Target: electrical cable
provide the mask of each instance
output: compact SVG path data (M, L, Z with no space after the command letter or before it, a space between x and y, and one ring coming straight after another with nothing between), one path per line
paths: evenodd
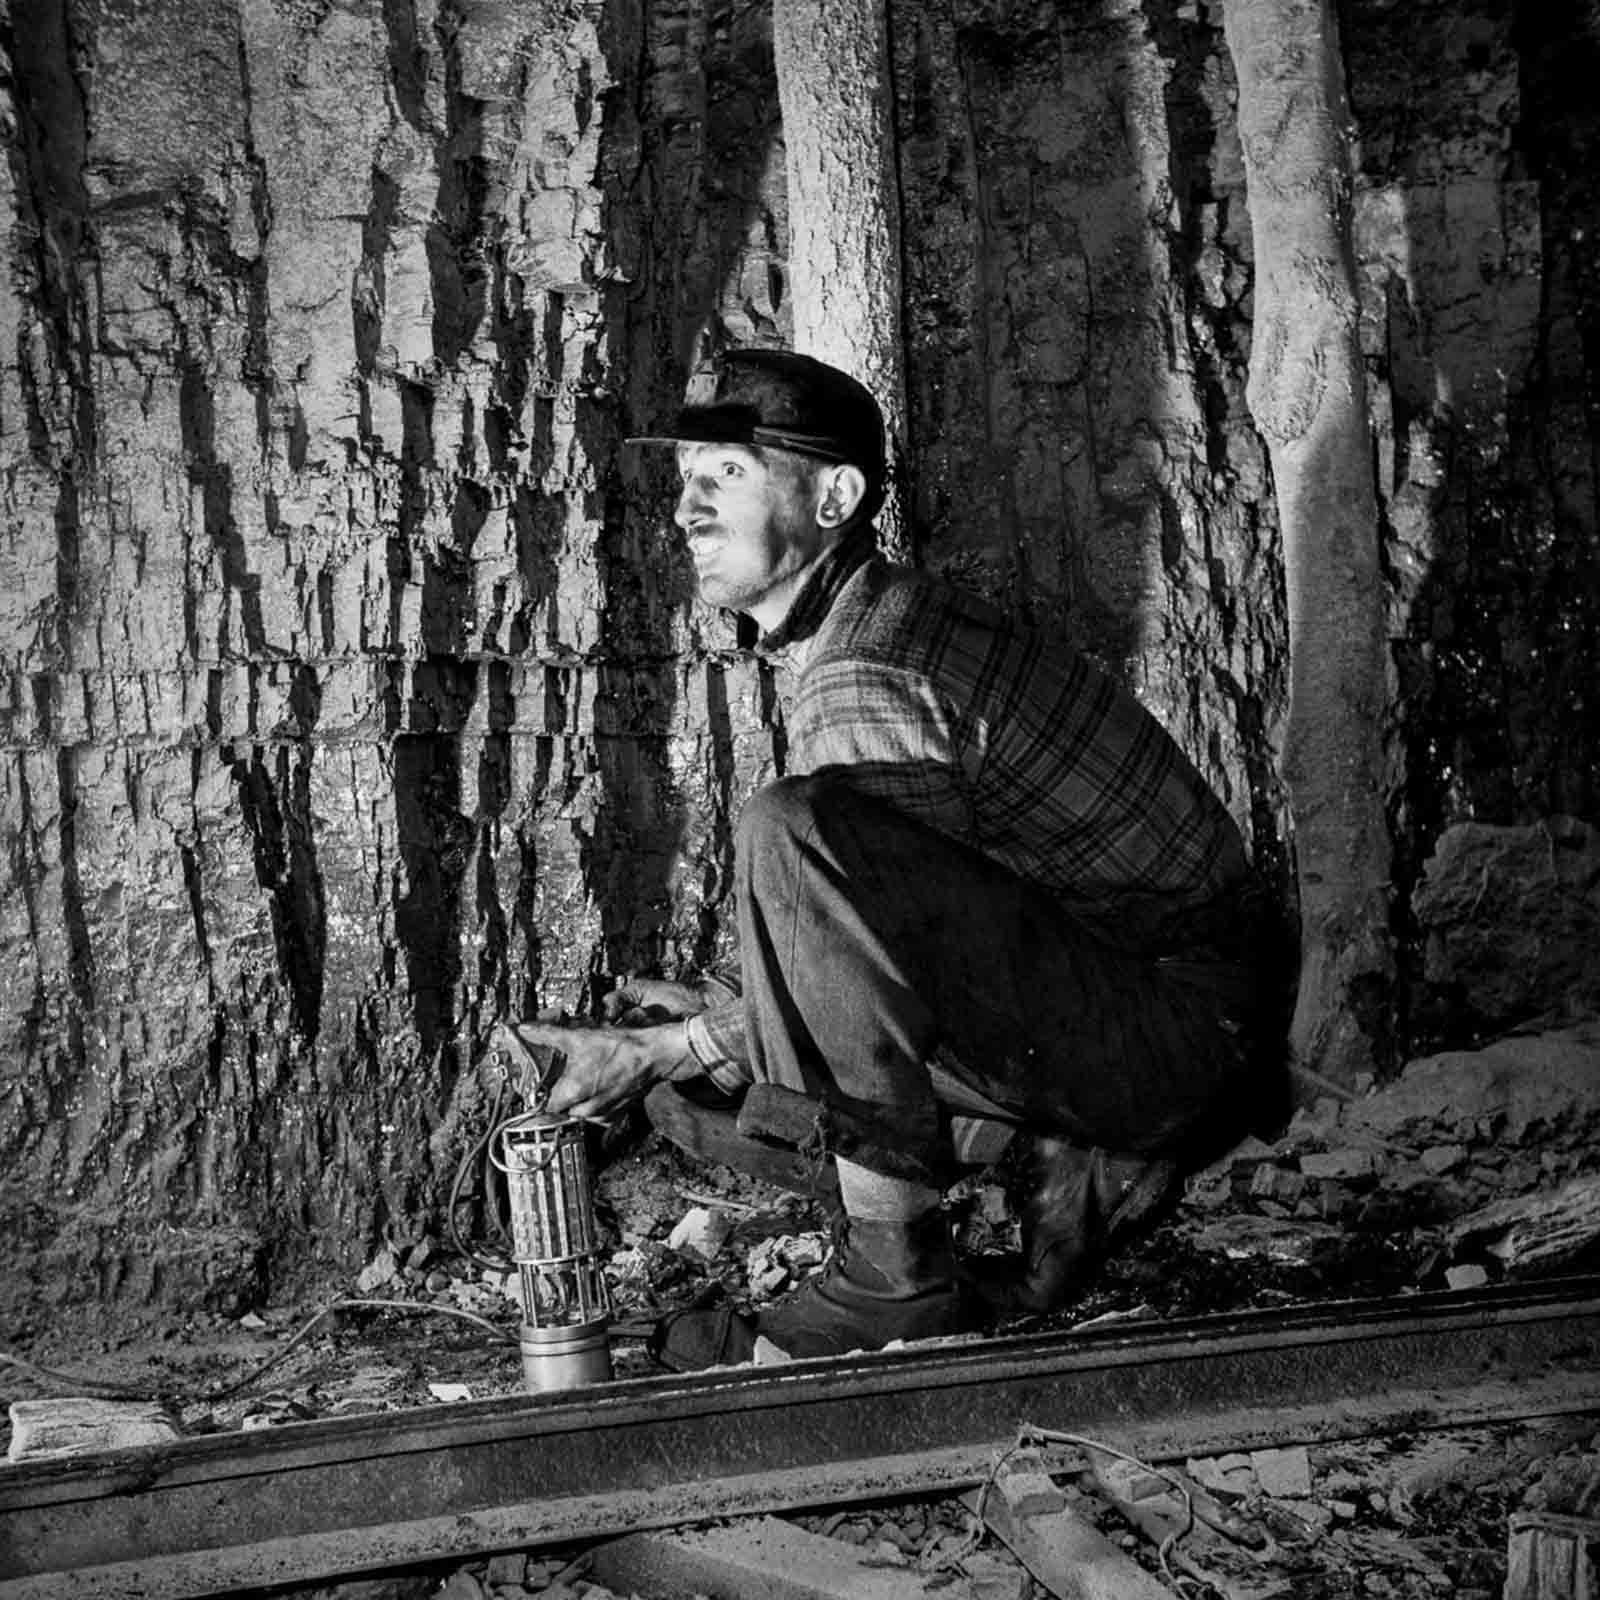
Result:
M490 1202L493 1140L503 1127L515 1118L500 1116L505 1093L503 1080L496 1088L485 1133L465 1152L455 1171L447 1200L446 1224L452 1245L459 1254L481 1268L500 1273L515 1271L515 1263L509 1256L491 1255L480 1249L465 1237L458 1222L458 1211L465 1202L463 1197L467 1181L477 1163L482 1162L481 1174L484 1216L503 1238L504 1234Z
M462 1320L490 1334L498 1344L517 1345L518 1339L486 1318L460 1308L397 1299L340 1297L319 1308L285 1343L233 1384L189 1396L139 1389L76 1376L37 1364L13 1353L0 1349L0 1364L22 1371L40 1381L69 1386L77 1393L88 1391L103 1397L168 1404L183 1409L215 1404L247 1391L298 1348L322 1320L336 1311L391 1310L404 1313L438 1315Z
M340 1296L321 1307L281 1346L234 1383L188 1397L82 1377L39 1364L0 1348L0 1367L8 1367L29 1376L40 1385L57 1385L76 1393L114 1399L165 1404L180 1410L220 1403L249 1390L297 1349L326 1317L338 1311L391 1310L406 1314L442 1315L466 1322L488 1333L497 1344L519 1345L519 1339L478 1314L459 1308L418 1301ZM456 1214L464 1204L464 1189L475 1165L481 1164L484 1223L503 1241L508 1234L492 1203L493 1171L503 1171L493 1154L493 1141L502 1129L517 1121L519 1115L501 1116L506 1088L503 1076L495 1089L484 1134L469 1147L456 1167L447 1199L446 1227L455 1250L476 1266L499 1273L516 1271L516 1263L508 1255L490 1254L472 1244L463 1233Z
M1181 1498L1185 1513L1185 1524L1163 1538L1156 1553L1163 1575L1179 1593L1185 1592L1184 1583L1172 1569L1171 1561L1177 1546L1196 1526L1193 1498L1185 1482L1164 1469L1128 1454L1104 1442L1082 1435L1041 1427L1024 1421L1020 1424L1013 1442L995 1459L977 1493L967 1536L956 1550L942 1554L935 1565L942 1569L958 1567L981 1543L985 1532L984 1508L1005 1464L1018 1452L1040 1443L1066 1444L1107 1455L1165 1480Z
M70 1386L73 1393L99 1395L109 1398L136 1400L151 1400L160 1398L142 1391L133 1391L124 1386L96 1379L80 1378L36 1363L0 1348L0 1364L21 1371L42 1384L52 1383Z
M341 1310L386 1309L403 1313L440 1315L464 1321L490 1334L497 1343L517 1345L520 1341L487 1319L464 1309L417 1301L340 1296L321 1307L278 1349L232 1384L187 1398L69 1374L31 1361L15 1353L0 1348L0 1367L10 1367L42 1385L60 1385L74 1393L114 1399L169 1404L181 1409L215 1404L247 1391L298 1348L327 1316ZM496 1087L485 1132L464 1155L455 1172L447 1200L447 1230L458 1253L481 1268L497 1272L514 1272L516 1263L507 1256L487 1254L464 1237L457 1219L467 1180L475 1164L481 1162L485 1222L501 1240L507 1236L491 1202L491 1172L499 1169L493 1157L492 1142L501 1129L517 1119L500 1116L506 1090L503 1077Z
M1182 1585L1171 1567L1171 1558L1179 1542L1194 1529L1196 1519L1192 1492L1182 1479L1165 1469L1122 1451L1106 1443L1073 1433L1041 1427L1025 1422L1018 1427L1017 1446L1033 1443L1063 1443L1104 1454L1166 1481L1179 1497L1184 1507L1185 1519L1184 1524L1162 1539L1157 1550L1157 1558L1163 1574L1172 1586L1182 1592Z
M403 1300L340 1297L328 1303L307 1320L284 1345L235 1384L204 1394L191 1404L214 1404L251 1388L268 1371L279 1364L304 1341L323 1318L339 1310L384 1309L416 1314L437 1314L465 1321L491 1334L497 1342L516 1345L519 1341L486 1318L460 1308Z

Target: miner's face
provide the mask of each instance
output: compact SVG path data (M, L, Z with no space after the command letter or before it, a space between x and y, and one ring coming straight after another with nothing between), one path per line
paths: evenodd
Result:
M810 568L824 551L832 535L817 519L820 502L817 464L783 451L763 450L739 444L684 443L676 450L681 487L674 520L685 532L703 600L749 614L767 631L781 621Z

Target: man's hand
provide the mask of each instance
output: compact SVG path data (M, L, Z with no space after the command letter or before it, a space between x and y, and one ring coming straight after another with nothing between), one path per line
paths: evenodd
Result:
M658 1082L693 1077L701 1070L688 1048L684 1027L678 1022L643 1028L589 1028L532 1022L496 1025L490 1046L505 1051L511 1060L513 1075L525 1103L559 1115L598 1119L640 1097ZM566 1058L556 1073L541 1065L540 1055L549 1060L554 1052Z
M685 1018L708 1008L709 1001L699 986L661 979L630 976L601 1000L602 1016L607 1023L673 1020Z

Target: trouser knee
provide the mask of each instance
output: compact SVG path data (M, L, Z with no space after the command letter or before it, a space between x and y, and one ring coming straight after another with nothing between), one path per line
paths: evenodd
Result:
M803 776L780 779L754 795L746 804L741 815L736 836L736 868L741 895L756 904L776 906L807 896L809 879L799 864L819 849L842 845L849 851L849 830L838 840L841 802L848 804L850 791L835 780Z
M815 829L826 789L837 786L809 775L779 779L756 793L744 805L737 828L736 851L738 856L748 860L807 839Z

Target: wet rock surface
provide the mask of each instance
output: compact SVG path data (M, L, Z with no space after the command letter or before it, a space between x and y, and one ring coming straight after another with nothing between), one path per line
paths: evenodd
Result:
M1554 816L1526 826L1496 826L1475 822L1455 824L1441 835L1412 900L1424 952L1422 1008L1449 1012L1492 1032L1541 1016L1558 1017L1593 1010L1600 993L1600 831L1575 817Z

